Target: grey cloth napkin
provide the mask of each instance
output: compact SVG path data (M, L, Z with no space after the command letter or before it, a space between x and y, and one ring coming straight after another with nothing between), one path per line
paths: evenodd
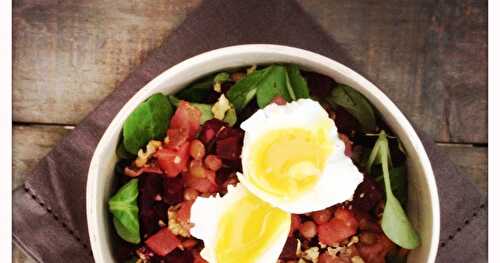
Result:
M152 52L143 64L139 66L93 111L39 163L37 167L27 175L26 184L13 192L13 240L39 262L93 262L87 227L85 205L85 190L88 167L93 151L106 127L125 102L149 81L163 71L185 59L209 50L232 45L254 43L268 43L288 45L310 50L332 58L355 69L360 69L349 59L348 52L332 39L293 1L277 0L260 1L256 0L238 1L208 0L192 12L181 26L165 40L161 47ZM421 134L433 164L439 188L442 220L441 246L438 257L440 262L472 262L477 253L486 253L486 248L478 247L476 240L484 240L486 233L485 226L486 218L485 199L468 179L462 175L444 155L438 151L433 142Z

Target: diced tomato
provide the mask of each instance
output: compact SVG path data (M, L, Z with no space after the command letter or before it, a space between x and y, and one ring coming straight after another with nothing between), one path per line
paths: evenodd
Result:
M181 245L181 243L173 233L166 227L164 227L157 232L146 240L145 243L150 249L160 256L164 256L168 254L175 249Z
M376 242L371 245L367 245L360 242L356 246L362 258L368 263L384 263L386 255L395 247L394 243L387 238L383 233L376 234L377 238Z
M186 142L179 147L176 151L175 149L163 148L157 151L155 155L158 160L159 165L165 172L168 177L175 177L182 171L187 170L187 164L189 157L189 142Z
M340 207L335 210L335 218L340 220L344 222L346 225L347 226L352 228L355 230L357 229L359 224L355 217L353 212L350 210L344 207Z
M295 231L298 230L301 224L301 220L300 216L296 214L292 214L291 217L291 226L289 234L289 236L292 236Z
M285 105L287 103L286 99L281 96L277 95L279 96L274 97L271 102L276 104L279 105Z
M201 193L213 193L217 191L217 185L213 183L207 178L201 178L193 176L189 173L185 173L184 175L183 173L183 177L185 184L186 187L190 187L196 190Z
M327 223L318 226L318 236L321 243L329 245L333 245L342 241L348 238L356 233L358 225L358 223L352 212L342 206L335 211L335 217Z
M177 212L177 219L184 222L189 222L190 218L190 215L191 207L193 203L193 201L186 201L182 202L178 211Z
M207 177L206 178L212 183L210 184L217 185L216 180L216 172L209 169L205 168L205 172Z
M348 136L342 133L339 133L339 135L340 139L344 142L345 146L344 154L349 157L353 156L352 155L352 147L353 143L349 138Z
M188 133L188 137L192 140L195 136L199 129L200 125L201 112L196 108L185 101L180 101L180 102L170 122L170 129L186 129Z
M167 148L176 149L177 149L186 142L188 141L189 137L189 133L187 129L183 128L171 128L167 130L168 143L167 141L166 146Z

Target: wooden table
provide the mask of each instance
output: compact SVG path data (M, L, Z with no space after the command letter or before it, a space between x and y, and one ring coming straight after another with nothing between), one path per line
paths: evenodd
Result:
M486 193L487 185L487 0L448 0L444 1L422 0L359 1L299 0L300 4L322 25L325 31L345 48L362 67L363 71L396 103L413 123L433 136L441 149L449 154L452 160ZM119 1L103 0L63 1L41 4L34 0L14 0L13 23L14 28L13 151L13 172L14 188L22 184L24 172L28 171L66 134L145 58L148 52L158 46L201 0L169 0ZM34 262L14 247L14 262Z

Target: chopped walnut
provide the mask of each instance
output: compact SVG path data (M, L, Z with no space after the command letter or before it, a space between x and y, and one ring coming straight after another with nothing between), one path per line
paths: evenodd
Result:
M228 111L231 107L229 100L222 94L219 98L217 102L213 105L211 110L214 115L214 118L221 120L223 120L225 116L227 109Z
M222 91L222 86L220 82L215 82L213 86L214 91L218 92L216 93L221 93Z
M189 229L193 226L190 223L181 221L177 219L177 212L180 207L181 206L177 205L169 208L167 212L168 216L168 227L171 232L175 235L178 235L184 237L190 237Z
M153 252L146 247L142 247L136 250L136 254L138 257L139 258L137 262L149 262L152 257L154 256L154 252Z
M313 262L313 263L317 263L318 262L319 254L319 248L317 247L312 247L303 252L302 257L302 258Z
M143 167L147 162L152 155L156 152L158 148L162 146L162 142L160 141L154 140L150 140L146 147L146 152L145 152L141 149L139 150L137 159L135 161L135 165L138 167Z
M296 239L297 241L296 254L299 258L301 256L302 252L301 247L301 243L300 239Z
M348 244L347 243L347 247L349 247L359 242L359 237L357 236L352 236Z

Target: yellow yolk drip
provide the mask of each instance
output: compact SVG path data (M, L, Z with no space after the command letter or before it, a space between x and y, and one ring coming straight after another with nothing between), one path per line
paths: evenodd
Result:
M272 207L268 204L245 190L245 195L225 211L219 222L218 237L215 249L216 258L218 263L248 263L253 262L275 243L280 233L288 233L291 222L291 215L285 211Z
M263 135L261 139L257 140L251 154L251 172L247 174L249 181L258 188L267 193L280 198L290 200L311 189L317 182L326 164L332 148L328 133L331 127L327 121L318 123L315 127L296 128L292 128L276 130Z

